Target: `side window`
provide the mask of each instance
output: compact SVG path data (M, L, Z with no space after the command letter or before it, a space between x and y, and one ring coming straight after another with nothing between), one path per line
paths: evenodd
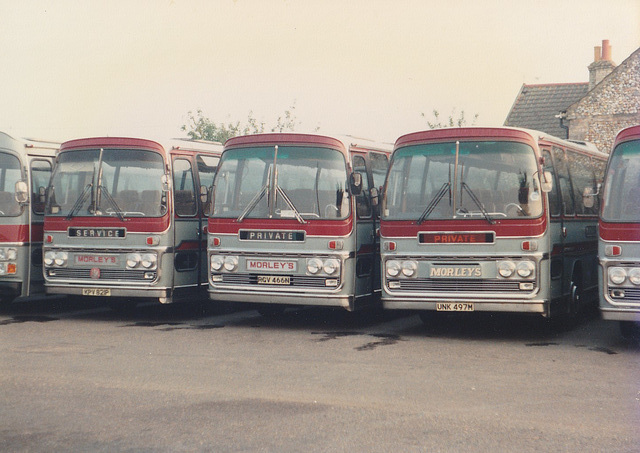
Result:
M371 152L369 155L371 166L374 187L376 187L380 192L380 190L384 184L385 179L389 164L388 156L381 153Z
M199 180L201 186L205 186L208 190L208 194L206 203L203 207L203 212L205 216L208 216L210 212L211 196L211 190L217 167L219 161L219 157L202 155L198 155L196 158Z
M37 214L44 214L45 206L45 190L48 185L52 170L52 166L50 162L46 160L33 160L31 163L31 199L33 212Z
M175 213L179 216L193 216L197 214L196 196L195 187L192 169L189 160L182 158L176 158L173 162L173 185Z
M602 202L603 184L604 177L607 161L593 158L592 159L594 169L595 177L596 188L598 192L598 196L596 198L596 205L595 203L596 212L600 212L600 207Z
M544 164L543 171L551 173L553 183L551 192L548 193L549 208L551 216L559 216L561 212L560 207L559 195L558 190L558 184L553 163L550 152L547 150L543 150L542 154L544 159Z
M595 188L595 182L590 157L580 154L572 152L568 152L567 154L574 195L576 214L580 215L597 213L597 209L594 212L593 208L585 208L583 201L583 195L586 188Z
M356 208L358 217L363 218L371 217L372 212L369 194L369 182L366 167L365 160L362 156L356 155L353 158L353 171L362 175L362 191L356 198Z
M564 150L554 146L553 151L554 162L556 167L557 174L556 174L559 187L559 190L562 202L564 214L571 216L575 214L573 193L565 156Z

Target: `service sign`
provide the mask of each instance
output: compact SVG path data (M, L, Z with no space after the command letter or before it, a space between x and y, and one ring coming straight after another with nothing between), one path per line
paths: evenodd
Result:
M420 244L453 244L457 243L474 244L493 243L496 235L492 232L467 233L463 232L440 232L436 233L419 233L418 238Z
M91 238L123 238L126 236L126 232L125 228L93 228L73 227L68 228L68 237Z
M284 272L288 273L297 271L297 262L294 260L283 260L261 259L246 259L246 270L249 271L272 272Z
M303 242L305 239L305 231L276 230L239 230L239 240L262 241L270 241L293 242Z

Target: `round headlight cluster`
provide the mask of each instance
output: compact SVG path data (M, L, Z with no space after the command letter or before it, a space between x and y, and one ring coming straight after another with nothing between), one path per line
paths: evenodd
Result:
M239 261L237 257L233 256L229 256L224 258L224 268L225 270L230 272L235 270L239 267L238 266Z
M618 267L613 267L608 270L610 282L617 285L623 284L627 277L627 275L626 271L624 268Z
M312 258L307 260L307 271L311 274L316 274L322 271L326 274L331 275L336 274L340 269L340 260L333 258L325 259L323 260L319 258Z
M396 260L390 260L386 262L386 270L387 276L392 277L396 277L401 274L407 277L412 277L416 275L418 266L418 262L411 260L402 261Z
M497 270L499 275L504 278L509 278L516 275L522 278L528 278L534 276L535 268L535 264L531 261L527 260L516 262L518 261L504 260L497 262Z
M126 260L126 264L128 268L134 268L138 266L140 264L141 258L140 254L136 253L130 253L132 254L128 254Z
M211 255L210 260L210 268L211 272L218 272L224 269L229 272L235 271L238 267L239 261L238 257L234 256Z
M128 269L132 269L136 268L141 267L145 269L154 269L157 265L157 255L152 253L138 254L140 253L129 253L126 258L126 264Z
M636 286L640 286L640 268L638 267L630 268L616 267L612 267L608 269L609 281L615 285L622 285L628 279L630 283Z
M17 250L16 248L12 248L0 247L0 261L13 260L17 259Z
M628 273L628 277L630 281L633 285L640 286L640 268L631 268Z
M523 278L528 278L534 273L535 267L532 261L522 261L517 264L516 269L518 275Z
M47 266L59 267L63 267L67 265L68 260L68 256L67 252L63 252L47 251L44 255L44 264Z

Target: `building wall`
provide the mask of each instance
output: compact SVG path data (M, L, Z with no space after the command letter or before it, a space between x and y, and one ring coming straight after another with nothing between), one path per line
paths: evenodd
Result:
M568 108L564 122L569 128L569 139L582 140L593 142L602 152L609 152L616 134L622 128L640 124L640 48L618 66L582 99Z

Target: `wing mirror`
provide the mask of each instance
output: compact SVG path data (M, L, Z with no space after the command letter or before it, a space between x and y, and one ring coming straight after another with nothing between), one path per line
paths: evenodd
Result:
M167 174L163 174L161 177L162 190L165 192L168 192L169 190L169 183L170 179L168 175Z
M201 185L200 188L200 199L202 204L205 205L207 204L208 198L208 189L206 185Z
M595 198L599 195L600 189L600 185L594 187L585 187L582 195L583 201L583 205L587 208L592 208L595 204Z
M20 204L27 204L29 197L29 191L28 186L26 182L22 180L16 182L15 187L15 197L16 201Z
M553 177L550 171L544 171L543 173L543 177L541 183L541 187L542 191L546 193L551 192L551 191L553 187Z
M357 172L352 172L350 178L350 185L351 193L356 196L361 194L362 189L362 176L361 174Z

